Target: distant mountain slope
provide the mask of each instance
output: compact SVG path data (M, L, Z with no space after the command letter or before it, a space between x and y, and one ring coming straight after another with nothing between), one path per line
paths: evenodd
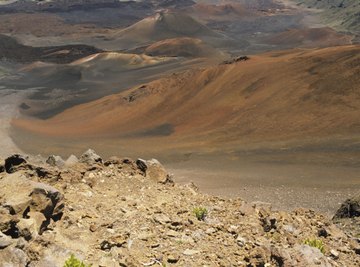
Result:
M172 146L191 145L216 147L225 145L242 143L311 138L327 138L331 136L347 136L358 135L360 130L360 46L346 46L314 50L299 50L274 53L252 57L248 60L228 65L220 65L205 69L189 71L152 82L115 95L108 96L93 102L74 107L48 120L14 120L14 126L34 133L47 136L70 137L110 136L126 140L139 140L144 144L161 146L166 143Z
M21 44L15 39L11 37L4 35L0 34L0 59L11 61L20 62L28 62L39 61L57 63L69 63L76 60L87 56L93 54L101 52L101 50L91 46L85 45L69 45L49 47L36 47L26 46Z
M329 27L324 27L322 28L316 28L290 29L284 32L279 33L269 37L264 38L264 41L267 43L278 46L291 48L292 47L325 47L351 44L352 42L353 36L342 34L337 32Z
M360 0L295 0L295 2L307 7L312 8L316 8L324 10L323 16L326 21L332 23L339 28L345 30L349 30L358 34L360 34Z
M154 42L166 39L180 37L188 37L199 38L204 37L221 38L221 35L213 31L186 14L173 12L160 12L152 16L148 17L123 30L120 30L113 38L129 45L138 45L144 43Z
M207 57L207 58L220 56L222 54L216 50L199 39L186 37L179 38L167 39L155 43L145 48L144 53L148 55L155 56L188 57L194 57L192 58L201 57Z

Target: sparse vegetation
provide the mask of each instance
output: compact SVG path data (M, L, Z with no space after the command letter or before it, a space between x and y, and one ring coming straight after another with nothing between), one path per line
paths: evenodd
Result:
M83 262L78 259L73 255L71 255L69 259L67 259L63 267L91 267L91 265L87 265Z
M208 210L206 208L202 207L195 207L193 210L194 215L195 215L198 220L203 221L206 217L208 214Z
M312 247L318 248L321 252L322 253L324 254L325 250L324 244L323 244L322 240L318 239L311 239L309 238L304 241L304 244L308 245Z

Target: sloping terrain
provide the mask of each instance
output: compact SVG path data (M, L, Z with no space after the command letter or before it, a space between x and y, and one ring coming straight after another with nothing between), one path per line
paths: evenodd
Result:
M360 46L345 46L315 50L298 50L253 56L249 60L215 66L211 68L188 71L155 81L116 95L112 95L96 101L75 107L45 121L20 119L13 122L14 126L33 133L46 136L74 138L78 137L105 136L127 140L140 140L151 147L195 145L200 146L223 147L227 144L237 144L262 141L316 138L326 138L332 136L358 136L360 124L359 120Z
M17 40L11 37L4 35L0 35L0 56L3 60L12 61L23 63L38 61L58 63L69 63L76 60L87 56L93 54L101 52L101 50L91 46L83 45L69 45L49 47L33 47L20 44Z
M160 12L152 16L146 18L123 30L121 30L111 38L115 40L110 43L117 43L120 47L129 48L162 40L179 37L189 37L203 39L217 39L218 42L221 41L222 36L184 13L165 11L167 12Z
M184 37L180 38L168 39L157 42L149 46L144 49L144 53L148 55L155 56L183 57L191 57L195 58L202 57L213 58L220 57L221 53L215 49L205 43L199 39Z
M322 16L325 21L342 30L348 30L360 35L360 2L357 0L329 0L325 1L313 0L294 0L299 4L306 7L311 8L315 8L323 10Z
M328 27L322 28L315 28L295 29L291 29L281 33L273 35L264 39L265 43L271 44L275 46L288 47L325 47L343 45L351 44L352 36L346 35L339 33L332 29Z
M328 218L314 211L300 208L290 212L272 210L271 203L257 202L248 203L239 198L231 199L210 196L200 193L195 185L191 183L184 186L172 183L166 171L158 161L111 157L104 161L90 149L78 159L74 155L63 165L58 165L62 160L52 156L45 162L33 159L29 160L17 155L11 156L0 162L0 190L1 194L0 211L0 265L5 266L26 266L35 267L62 266L71 254L82 260L95 266L245 266L249 267L270 266L278 267L285 266L305 267L310 266L360 266L360 245L357 239L341 230ZM166 180L157 180L164 176Z
M59 64L39 62L35 62L18 69L20 77L14 80L9 79L3 82L7 87L16 86L19 88L36 88L38 89L30 93L25 104L20 107L23 114L42 117L49 117L70 106L96 99L105 95L111 94L115 90L119 92L123 90L147 80L151 80L158 75L172 69L181 68L182 66L178 66L181 61L175 58L156 57L152 57L144 55L128 54L113 52L102 52L87 56L67 64ZM120 85L114 90L114 84Z
M237 3L228 3L216 5L212 5L207 3L200 3L186 8L185 11L192 16L203 22L208 23L212 21L229 21L238 19L242 17L252 14L242 6Z

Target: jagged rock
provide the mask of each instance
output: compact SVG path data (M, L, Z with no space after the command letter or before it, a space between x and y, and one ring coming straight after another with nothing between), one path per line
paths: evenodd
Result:
M0 188L2 188L4 202L0 206L9 210L10 215L12 215L11 221L0 223L2 229L7 224L11 226L14 222L14 218L18 217L26 219L34 218L34 227L39 230L39 234L45 228L43 221L44 217L49 224L50 219L57 220L62 216L63 208L64 206L62 201L63 197L61 193L53 187L40 183L34 182L29 180L23 175L16 173L7 176L0 180ZM42 217L37 213L40 213L44 216ZM16 194L12 193L16 191ZM30 221L26 222L30 224ZM30 225L27 225L24 229Z
M79 159L74 155L70 155L68 159L64 162L66 163L64 163L66 167L70 167L76 165L79 161Z
M50 166L57 167L61 168L62 167L65 165L65 161L59 156L55 155L51 155L51 157L50 155L46 161L46 163L50 165Z
M27 219L19 219L21 220L17 223L18 233L19 231L19 236L23 237L26 241L28 241L36 237L40 231L40 227L38 226L37 225L35 220L31 218Z
M28 163L27 162L23 156L16 154L5 159L5 166L4 166L7 173L12 173L16 171L16 170L14 167L24 164Z
M336 219L342 218L346 218L359 217L360 215L360 195L359 195L352 198L346 200L336 212L333 218Z
M95 151L91 149L89 149L81 155L79 159L79 162L88 164L101 163L102 163L102 158L98 155L97 155Z
M146 173L147 167L146 160L141 159L137 159L136 162L136 164L140 171L142 171L145 175Z
M137 159L136 164L140 170L144 173L146 177L150 178L150 179L159 183L166 183L171 181L171 177L163 166L158 160L154 159L149 160Z
M103 164L94 163L89 165L79 164L61 171L60 179L56 180L46 179L50 183L64 189L65 198L53 187L33 182L44 181L35 174L37 168L47 177L53 174L55 169L48 166L40 168L35 166L10 174L4 173L0 175L0 232L0 267L4 258L7 266L24 266L35 267L62 266L72 253L80 259L97 266L137 266L165 264L184 266L204 266L210 262L220 266L279 266L288 267L331 266L360 266L360 258L356 253L360 252L358 239L345 234L324 216L305 209L290 212L271 210L269 203L247 203L240 199L226 199L203 194L193 184L185 186L179 185L172 187L143 178L148 175L150 164L146 161L145 173L140 170L139 165L132 160L111 158ZM324 241L327 259L318 249L300 245L308 238L319 236ZM11 248L21 249L27 256L26 263L16 263L8 256ZM192 211L196 207L206 207L211 211L206 222L197 221ZM60 218L64 210L64 214L60 222L53 221ZM356 221L357 217L343 220ZM91 179L97 182L90 185ZM340 253L338 258L334 252ZM65 209L63 203L67 204Z

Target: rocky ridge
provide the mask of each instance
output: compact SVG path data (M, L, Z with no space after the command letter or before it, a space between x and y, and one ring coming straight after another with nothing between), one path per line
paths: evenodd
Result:
M72 253L82 260L95 266L266 266L360 266L360 240L348 232L344 232L328 218L311 210L299 209L292 212L274 211L269 203L247 203L239 199L227 199L201 194L193 183L183 186L173 183L171 177L157 160L149 160L112 157L105 161L92 150L87 150L78 160L74 155L65 161L58 156L50 156L46 162L36 158L26 158L19 155L14 155L0 162L0 266L62 266ZM305 244L305 240L314 240L321 241L324 247L322 252L317 248ZM200 215L196 213L200 210L204 212Z

